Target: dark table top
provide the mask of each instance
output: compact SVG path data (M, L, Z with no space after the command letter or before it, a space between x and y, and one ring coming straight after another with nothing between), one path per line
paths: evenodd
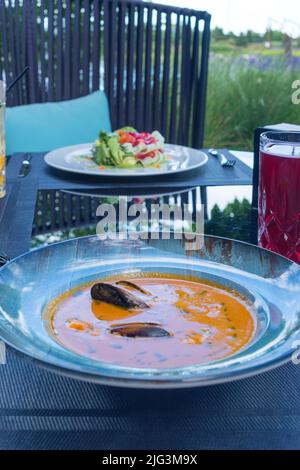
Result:
M181 390L132 390L91 384L60 376L40 368L7 350L7 363L0 366L0 449L256 449L277 449L300 448L300 368L291 363L258 376L231 383L201 388ZM19 181L8 165L9 182L7 199L0 202L0 249L13 256L30 248L77 236L94 234L97 221L96 208L100 202L118 203L119 191L78 189L74 188L63 191L53 188L42 189L34 175ZM246 241L253 241L256 235L251 212L251 186L227 186L185 188L178 190L131 191L127 196L128 205L134 200L147 205L154 200L188 203L193 211L201 203L205 203L205 232Z

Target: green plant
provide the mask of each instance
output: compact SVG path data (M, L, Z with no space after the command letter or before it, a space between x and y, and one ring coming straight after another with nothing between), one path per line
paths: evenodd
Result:
M291 86L293 81L300 78L300 71L289 66L285 59L262 57L258 59L253 58L252 62L241 59L236 60L224 58L213 59L210 64L209 75L206 118L205 147L224 147L248 150L252 149L253 132L256 127L283 122L300 124L300 107L292 103L291 98L292 90Z
M227 205L224 210L221 210L218 205L214 205L211 212L211 217L207 222L205 228L205 233L214 235L223 236L229 238L242 240L247 242L251 242L251 232L252 228L251 213L251 205L249 201L244 198L242 202L236 199Z

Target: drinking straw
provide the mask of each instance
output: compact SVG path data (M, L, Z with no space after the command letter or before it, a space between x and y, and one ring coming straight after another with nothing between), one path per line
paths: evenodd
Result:
M29 68L29 66L26 66L20 74L7 86L6 93L8 93L23 76L28 72Z

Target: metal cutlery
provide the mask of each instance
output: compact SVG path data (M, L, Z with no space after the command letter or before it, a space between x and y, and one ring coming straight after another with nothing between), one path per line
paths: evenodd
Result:
M227 168L231 168L235 166L236 160L232 159L228 159L226 156L215 149L212 148L208 150L209 154L210 154L215 157L219 159L218 160L221 166Z
M27 176L29 173L31 169L31 163L32 155L28 155L22 162L20 170L18 174L19 179L20 178L23 178Z

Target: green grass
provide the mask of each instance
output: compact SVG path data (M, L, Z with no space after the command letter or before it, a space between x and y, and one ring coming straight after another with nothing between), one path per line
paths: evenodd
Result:
M300 105L293 104L291 100L292 89L291 84L296 79L300 79L300 70L293 70L287 66L284 59L274 58L271 65L265 69L258 67L251 66L245 61L223 58L214 58L210 61L206 118L205 147L223 147L247 150L252 149L253 132L256 127L283 122L300 124Z
M217 40L219 41L211 40L210 51L214 54L220 54L233 57L238 57L244 55L259 55L275 57L284 57L284 51L282 42L277 41L273 41L271 48L266 48L264 42L258 43L252 43L242 46L238 46L231 40L225 40ZM300 55L300 49L298 44L294 41L292 45L292 53L295 57Z

